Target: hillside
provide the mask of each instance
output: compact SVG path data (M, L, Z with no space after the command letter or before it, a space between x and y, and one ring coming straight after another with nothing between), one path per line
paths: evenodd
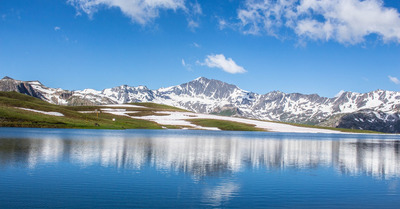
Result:
M108 113L101 113L97 115L96 113L81 113L78 111L94 111L101 108L94 106L85 106L75 107L54 105L36 98L18 93L14 92L0 92L0 127L27 127L50 128L79 128L102 129L162 129L159 125L154 122L115 115ZM41 112L33 112L32 110L43 111ZM114 117L115 121L112 120Z
M15 92L0 92L0 127L25 127L48 128L70 128L93 129L193 129L216 130L243 131L261 131L284 132L313 133L329 133L352 132L361 132L358 130L327 128L323 128L307 125L291 124L279 123L268 121L253 120L244 118L230 117L207 114L194 113L178 108L166 105L151 103L139 103L93 106L63 106L51 104L36 98ZM360 131L364 133L372 133L369 131Z

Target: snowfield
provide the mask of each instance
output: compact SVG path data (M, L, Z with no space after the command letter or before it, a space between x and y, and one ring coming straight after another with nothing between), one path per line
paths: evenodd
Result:
M167 114L162 116L157 115L141 116L131 116L127 115L133 111L126 111L126 109L102 109L102 111L112 114L121 116L125 116L130 117L136 119L142 119L146 120L153 121L161 125L172 125L188 127L192 129L215 130L220 130L215 127L204 127L193 124L186 120L193 119L211 119L231 121L236 122L249 124L254 125L258 128L261 128L271 132L282 132L305 133L343 133L338 131L323 129L301 127L285 124L263 121L241 118L222 116L208 114L204 114L188 112L161 111L156 111L155 113ZM113 107L122 107L125 105L113 105Z
M156 113L170 114L166 116L151 116L133 117L131 118L143 119L153 121L158 123L162 125L173 125L190 126L194 128L209 129L208 127L199 127L185 120L192 119L211 119L231 121L236 122L249 124L254 125L258 128L266 129L266 131L277 132L282 132L305 133L342 133L337 131L322 129L311 128L299 127L290 125L271 122L254 120L241 118L230 117L214 115L206 114L193 113L181 112L177 112L161 111ZM215 131L215 128L211 129Z

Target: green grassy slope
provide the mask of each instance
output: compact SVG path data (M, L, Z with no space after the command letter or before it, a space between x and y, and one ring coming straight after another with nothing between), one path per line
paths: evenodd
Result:
M264 129L256 128L255 125L248 124L237 122L223 120L209 119L190 119L186 121L188 121L194 124L205 127L216 127L222 130L231 131L267 131Z
M36 127L59 128L78 128L101 129L161 129L160 125L154 122L126 117L113 115L104 113L100 113L98 118L96 114L82 114L77 111L89 111L99 109L99 107L91 106L71 107L54 105L43 101L33 97L14 92L0 92L0 127ZM60 117L42 114L16 108L14 107L20 107L49 112L58 112L64 114L64 117ZM112 121L113 117L117 120Z

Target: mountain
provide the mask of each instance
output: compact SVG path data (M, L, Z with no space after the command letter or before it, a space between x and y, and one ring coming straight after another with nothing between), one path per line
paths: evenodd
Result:
M170 105L200 113L208 113L277 121L311 124L317 124L327 126L371 130L395 133L400 133L400 92L378 90L367 93L344 92L333 98L322 97L316 94L284 93L279 91L275 91L264 94L259 94L243 90L234 85L217 80L201 77L183 84L155 90L151 90L144 86L133 87L124 85L99 91L91 89L72 91L50 88L37 81L19 81L5 76L0 82L0 91L15 91L39 98L50 103L65 105L88 105L115 104L135 102L151 102Z

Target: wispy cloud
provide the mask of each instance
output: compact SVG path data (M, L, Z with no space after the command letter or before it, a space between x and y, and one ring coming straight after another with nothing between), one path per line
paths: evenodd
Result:
M226 28L228 24L226 21L227 20L222 19L219 19L218 22L218 26L220 30L222 30Z
M390 80L392 82L396 84L400 84L400 80L396 77L393 77L389 75L388 77Z
M240 26L243 32L247 34L266 34L279 37L283 30L291 29L294 33L302 39L318 40L327 41L331 40L346 44L357 44L365 41L365 37L371 34L375 34L385 42L394 41L400 43L400 14L396 9L385 7L382 0L278 0L265 0L261 1L257 0L246 0L245 6L238 10L238 15Z
M198 62L198 64L206 66L212 68L219 68L226 72L233 74L239 73L243 73L247 72L243 67L236 64L232 59L233 58L224 58L226 57L222 54L217 54L215 55L208 55L204 61L205 62Z
M197 28L199 27L199 22L192 19L191 18L188 22L188 27L193 31Z
M191 65L187 63L186 63L184 59L182 59L181 62L182 66L188 70L190 71L194 70L192 68L192 65Z
M200 48L201 46L201 45L195 42L194 41L192 45L197 48Z
M98 8L119 8L122 12L122 13L131 18L132 22L138 23L143 25L151 21L159 16L159 10L173 10L175 11L179 9L187 10L185 4L185 0L67 0L68 3L75 7L78 13L85 13L90 17L100 9Z
M200 16L203 14L202 9L200 4L196 1L197 2L191 3L189 5L189 9L187 9L185 10L187 15L188 27L194 32L196 28L200 27Z
M54 29L54 31L58 31L62 29L58 26L55 26Z

